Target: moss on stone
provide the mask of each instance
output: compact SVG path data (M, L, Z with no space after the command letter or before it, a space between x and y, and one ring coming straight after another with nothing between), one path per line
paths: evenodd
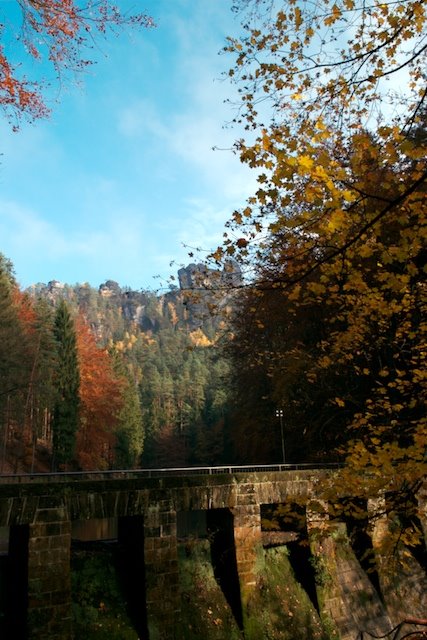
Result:
M245 636L246 640L328 640L329 636L323 627L316 610L305 591L297 581L289 561L286 547L282 546L265 550L265 565L257 577L257 584L247 604L244 619Z
M210 544L208 540L189 540L179 547L181 604L181 615L176 631L176 637L180 640L240 640L244 637L239 629L230 607L220 587L215 580L210 554Z
M73 553L72 570L73 616L74 637L79 640L138 640L138 636L131 623L126 613L126 604L117 577L111 552L105 549L94 551L81 551Z

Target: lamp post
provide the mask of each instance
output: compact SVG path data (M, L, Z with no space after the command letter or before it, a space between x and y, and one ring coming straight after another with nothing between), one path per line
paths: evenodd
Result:
M285 457L285 446L284 439L283 422L283 418L284 414L283 409L278 409L277 408L275 416L279 418L280 422L281 437L282 457L283 463L285 463L286 462Z

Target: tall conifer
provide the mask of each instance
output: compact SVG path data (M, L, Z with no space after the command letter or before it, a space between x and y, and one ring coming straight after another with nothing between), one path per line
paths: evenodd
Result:
M116 462L116 466L120 468L134 468L140 466L140 460L144 447L145 432L144 431L140 394L135 378L130 367L127 367L121 355L116 351L110 349L110 353L116 374L121 377L124 383L122 389L122 397L123 405L119 415L119 424L116 430L116 449L115 454Z
M13 292L16 285L14 277L12 264L0 253L0 395L4 398L10 394L15 392L23 387L22 376L22 364L23 344L22 329L18 318L17 309L13 299Z
M23 417L23 398L28 378L28 370L25 349L26 344L13 295L16 284L14 276L12 263L0 253L0 416L1 438L1 449L0 470L4 470L7 450L11 450L11 424L14 428L13 446L20 435Z
M57 374L57 396L54 409L53 428L53 465L54 469L71 461L74 455L79 415L79 371L78 364L75 327L66 303L62 300L59 305L55 316L54 331L57 344L58 359Z

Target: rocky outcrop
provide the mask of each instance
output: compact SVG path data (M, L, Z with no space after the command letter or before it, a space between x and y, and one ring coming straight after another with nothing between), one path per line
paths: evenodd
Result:
M208 290L215 291L219 289L225 289L242 286L242 276L240 267L236 261L228 260L225 264L223 270L210 269L204 263L195 264L191 264L178 270L178 279L181 290Z
M108 280L99 286L99 292L101 296L109 298L113 296L121 296L122 291L118 283L112 280Z
M242 279L239 265L230 259L221 270L208 269L204 264L191 264L179 270L178 275L179 287L171 288L168 292L159 294L142 290L138 291L122 287L115 280L106 280L96 289L85 283L72 286L52 279L48 284L40 283L26 289L31 296L45 298L54 306L62 299L66 299L70 306L83 312L101 340L105 335L105 314L122 326L126 331L131 324L143 331L156 332L161 328L171 324L187 327L192 331L199 329L208 320L215 323L215 309L228 305L229 291L241 285Z

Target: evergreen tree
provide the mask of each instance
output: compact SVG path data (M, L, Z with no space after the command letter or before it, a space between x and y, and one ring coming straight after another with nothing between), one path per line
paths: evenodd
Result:
M26 357L26 341L14 299L14 293L17 285L14 278L12 264L0 253L0 424L2 428L1 451L1 460L0 469L4 469L6 454L10 454L12 448L17 450L13 452L18 458L21 436L25 401L24 397L28 378L28 361Z
M115 351L111 351L115 373L123 379L122 399L123 405L118 417L119 419L119 424L116 430L116 444L115 459L116 467L121 468L134 468L139 466L141 456L144 446L144 432L140 396L137 384L129 369L120 354Z
M46 300L39 298L34 303L33 308L34 316L32 325L27 326L30 342L31 369L26 402L26 415L27 428L31 434L31 462L27 466L33 473L37 457L37 444L41 441L42 447L51 446L51 420L55 399L55 376L57 359L55 338L52 331L53 319L53 310Z
M0 253L0 383L1 387L0 392L2 399L22 388L22 357L24 349L22 343L22 329L13 295L16 286L11 263Z
M74 454L79 415L79 373L77 353L75 327L66 303L62 300L59 304L55 315L54 332L57 344L58 361L57 372L57 396L54 409L53 426L53 468L55 469L70 462Z

